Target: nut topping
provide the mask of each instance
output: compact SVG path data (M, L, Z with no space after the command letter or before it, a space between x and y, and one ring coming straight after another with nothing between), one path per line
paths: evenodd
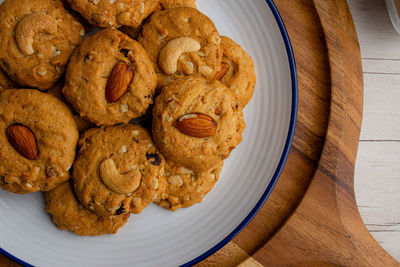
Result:
M124 174L122 174L118 171L114 162L112 158L106 158L100 165L100 175L103 182L109 189L117 193L124 194L128 194L133 192L138 189L141 182L141 173L137 170L132 170Z
M207 115L199 113L190 113L192 114L187 114L179 118L173 125L176 128L182 133L194 137L203 138L213 136L215 135L217 129L217 125L213 118Z
M220 80L226 75L228 68L228 64L226 62L222 62L221 65L220 69L216 75L215 78L215 80Z
M106 99L108 103L116 102L125 94L131 83L133 79L133 71L127 63L123 62L118 62L113 68L109 76L106 87Z
M57 23L55 19L48 15L38 12L36 12L31 14L24 16L18 23L15 29L15 38L17 45L21 52L22 52L26 55L30 55L34 54L33 44L34 40L34 36L39 33L44 32L51 34L54 34L57 30Z
M164 73L168 74L172 74L176 73L178 61L180 57L183 53L190 52L195 52L200 50L201 46L199 42L194 39L187 37L181 37L183 38L178 38L170 41L161 49L159 57L159 64Z
M19 124L14 124L7 127L6 131L6 135L9 142L14 149L22 156L31 160L36 160L39 153L35 135L29 128L23 125Z

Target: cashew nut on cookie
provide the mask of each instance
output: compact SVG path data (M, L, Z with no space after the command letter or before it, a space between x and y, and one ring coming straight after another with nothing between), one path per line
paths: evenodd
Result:
M124 194L132 193L139 187L141 180L141 173L137 170L133 170L126 173L122 175L117 169L115 163L111 158L106 158L100 165L100 175L103 182L108 188L117 193Z
M177 65L179 58L183 53L190 52L195 52L200 50L201 46L199 42L191 38L187 37L181 37L183 38L178 38L170 41L161 49L159 57L159 64L162 70L167 74L172 74L176 73L177 69Z
M44 32L51 34L56 33L57 29L57 21L49 15L37 12L28 15L22 18L18 23L15 30L15 39L18 47L24 54L28 55L32 55L34 52L33 45L34 37L37 33Z

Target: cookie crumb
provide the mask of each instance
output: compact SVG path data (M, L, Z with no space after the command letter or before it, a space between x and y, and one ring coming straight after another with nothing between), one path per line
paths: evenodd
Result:
M128 112L129 109L128 104L122 104L120 108L120 110L123 114L124 113Z

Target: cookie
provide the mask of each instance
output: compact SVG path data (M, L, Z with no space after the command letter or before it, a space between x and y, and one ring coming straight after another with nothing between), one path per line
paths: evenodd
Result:
M67 0L71 7L78 12L87 20L92 24L98 27L105 28L117 28L124 25L136 28L140 25L142 21L152 13L159 3L159 0Z
M88 129L92 127L94 125L87 120L82 117L78 114L76 112L68 101L67 101L62 93L62 89L64 85L64 80L61 80L54 86L47 91L50 95L54 96L66 104L70 109L72 113L79 132L83 132Z
M223 160L211 169L203 172L196 173L186 168L180 166L168 160L167 159L165 169L166 182L167 187L164 194L162 194L160 199L156 200L155 203L167 209L174 211L180 208L186 208L201 202L206 195L212 190L219 178L223 165Z
M125 214L117 216L103 217L96 214L86 208L79 202L74 193L72 183L68 181L59 185L54 189L45 193L45 199L47 204L46 211L50 214L55 225L62 230L68 230L76 234L84 236L95 236L107 234L115 234L127 221L129 214Z
M72 56L67 70L65 86L62 91L66 98L80 115L97 125L112 125L120 123L125 123L144 114L149 106L153 102L152 98L155 92L157 78L154 69L146 52L139 44L118 30L106 29L86 38Z
M78 46L85 32L82 25L65 10L61 2L57 0L5 0L0 6L0 54L0 67L7 73L11 80L23 87L28 87L37 88L44 90L52 87L63 74L66 66L71 55L76 46Z
M49 191L69 178L69 170L75 158L75 150L78 139L78 131L73 116L67 106L56 98L48 94L29 89L11 89L1 92L0 97L0 186L4 189L16 193L26 193L40 191Z
M67 0L60 0L63 4L64 8L75 18L82 24L85 30L86 35L87 34L91 32L95 29L95 26L91 24L80 15L79 13L72 9Z
M221 39L221 44L223 51L223 57L221 67L221 72L217 76L218 79L233 91L240 106L243 108L248 104L253 95L256 81L256 75L254 69L254 64L252 58L243 50L241 46L236 43L228 37L223 36Z
M91 129L84 133L79 142L81 147L76 161L73 167L73 176L75 191L82 204L91 210L102 216L118 215L131 212L139 213L148 205L157 198L161 188L160 184L165 183L165 179L163 175L165 162L164 158L159 154L148 132L139 126L129 124L101 128Z
M17 85L10 80L4 72L0 69L0 92L4 90L5 89L17 88Z
M196 8L196 3L195 5L196 0L160 0L159 4L157 6L154 11L159 11L172 8L181 7L187 7ZM127 35L131 38L136 40L138 37L141 31L144 24L145 24L146 20L143 20L141 24L137 27L122 26L122 27L118 29Z
M153 124L152 131L154 140L163 155L178 164L197 172L208 170L224 159L228 157L231 152L242 140L242 133L245 127L242 111L236 102L232 91L218 81L209 81L203 78L184 78L176 81L165 87L157 98L153 111Z
M213 79L219 70L222 57L222 50L220 45L221 39L215 26L209 18L194 8L183 7L168 9L163 11L155 12L144 26L138 40L147 51L158 75L158 87L163 87L175 79L187 76L202 76L208 79Z

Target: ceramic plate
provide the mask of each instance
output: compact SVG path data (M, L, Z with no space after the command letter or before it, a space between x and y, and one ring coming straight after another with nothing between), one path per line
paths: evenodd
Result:
M0 250L21 264L41 266L167 266L190 265L207 257L219 249L236 235L254 216L271 192L281 172L288 154L293 134L297 108L297 86L295 65L288 37L283 24L272 1L260 0L198 0L198 8L213 20L221 34L229 36L243 46L253 58L256 66L257 82L254 96L245 110L246 128L243 141L226 162L220 180L214 189L201 204L173 213L152 204L139 215L131 216L128 223L115 235L96 237L82 237L56 228L45 211L45 205L42 193L37 193L26 195L17 195L0 190Z

